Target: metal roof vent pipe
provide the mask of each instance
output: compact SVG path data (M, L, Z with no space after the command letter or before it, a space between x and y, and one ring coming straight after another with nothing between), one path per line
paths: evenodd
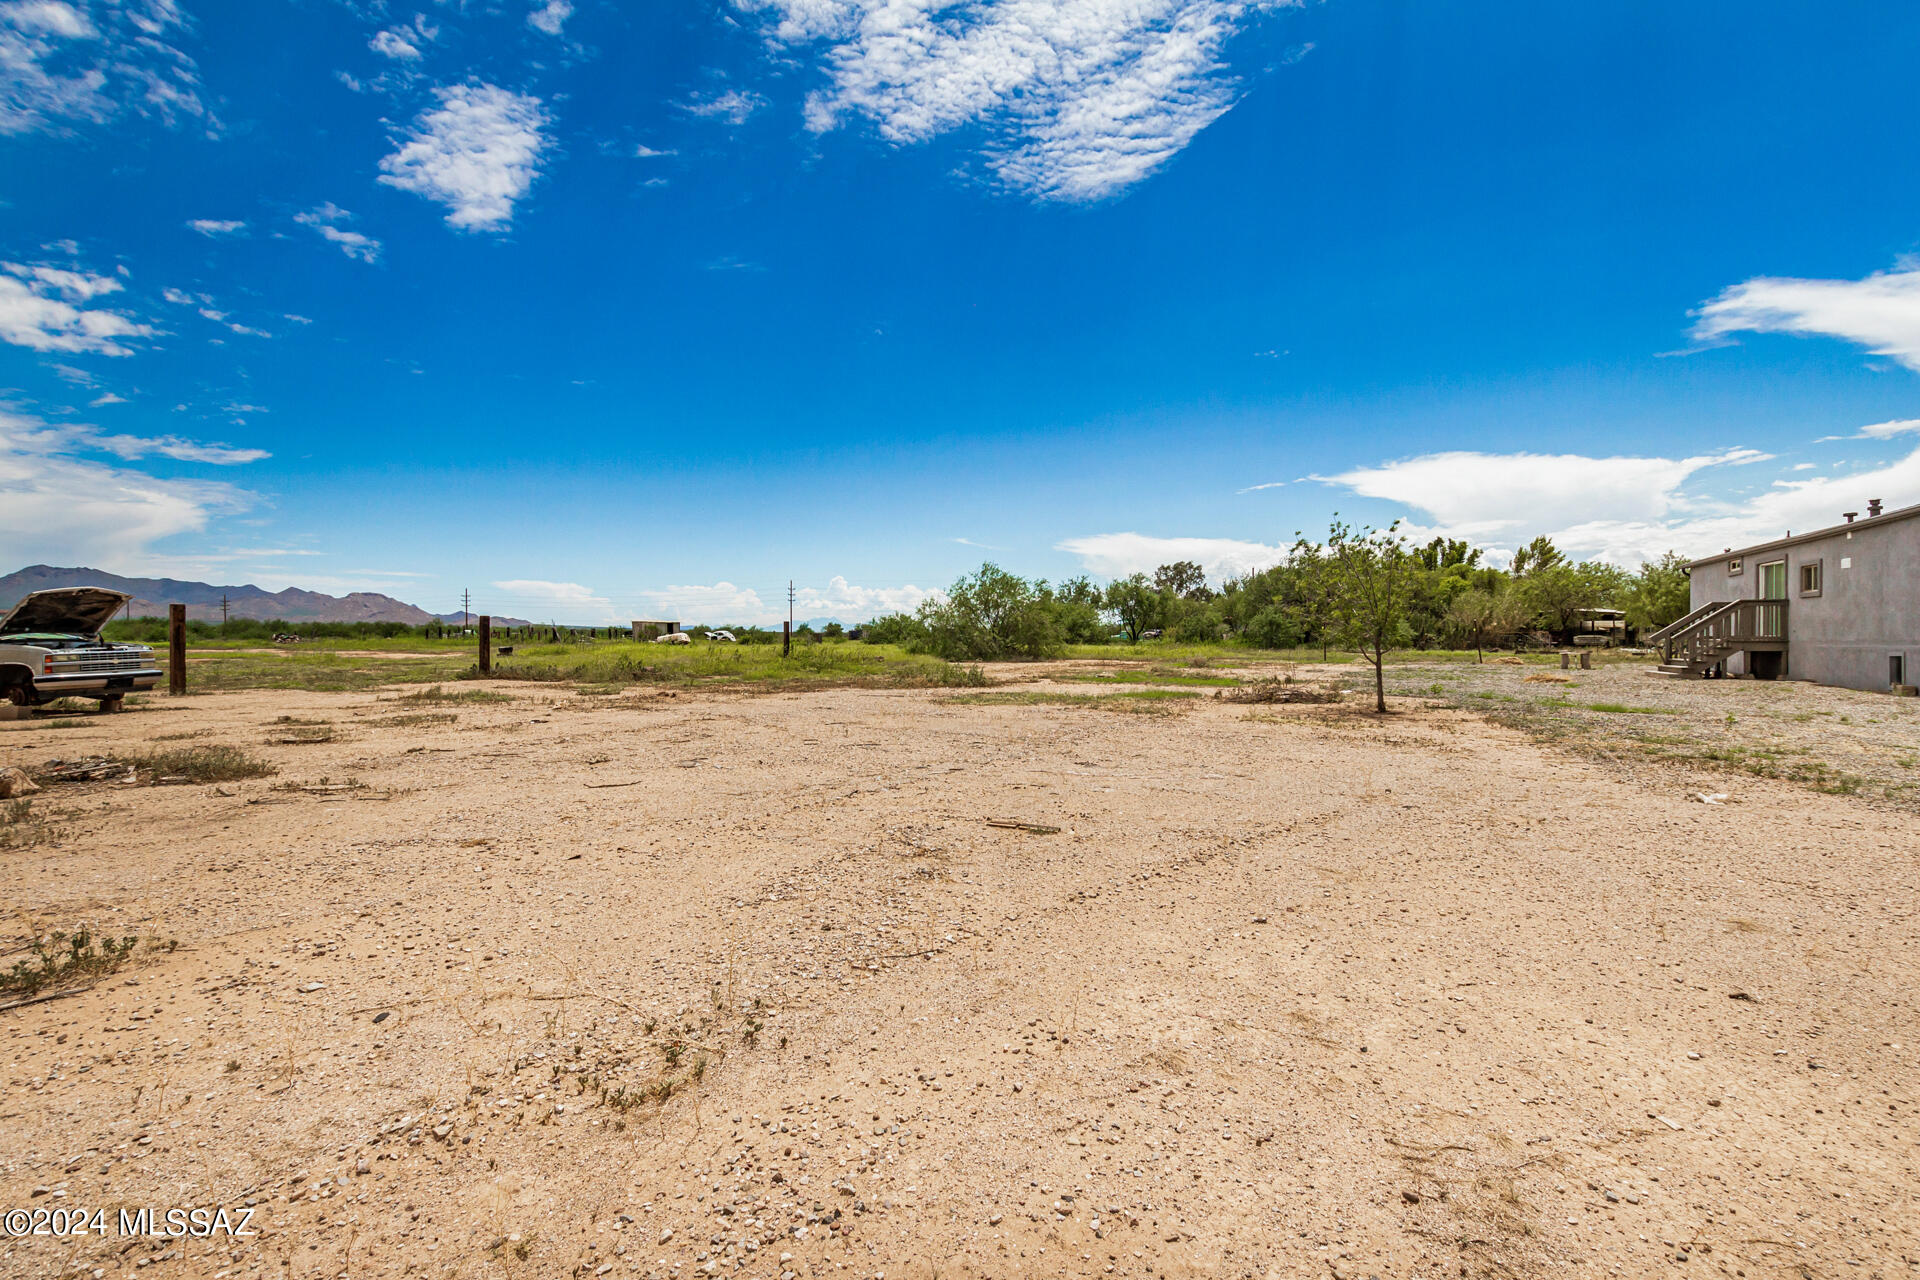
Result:
M1845 523L1850 524L1854 522L1858 514L1857 512L1844 512L1843 514Z
M1869 518L1878 517L1882 512L1882 500L1878 498L1869 499L1868 508L1868 514Z

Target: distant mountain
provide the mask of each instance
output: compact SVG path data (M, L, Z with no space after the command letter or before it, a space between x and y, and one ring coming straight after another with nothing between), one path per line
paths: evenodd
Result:
M382 593L356 592L340 597L292 588L272 593L253 585L223 586L171 579L131 578L92 569L35 565L0 578L0 613L32 591L79 586L96 586L129 593L131 617L165 616L170 603L185 603L189 619L220 621L222 596L227 597L229 616L240 618L338 622L398 622L418 625L436 620L435 615Z

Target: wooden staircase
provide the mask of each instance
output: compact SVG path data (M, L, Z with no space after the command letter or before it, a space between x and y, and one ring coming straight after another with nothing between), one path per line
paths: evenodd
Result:
M1705 678L1735 653L1786 653L1786 600L1738 599L1707 604L1675 622L1648 635L1646 639L1660 646L1663 659L1654 674L1676 678Z

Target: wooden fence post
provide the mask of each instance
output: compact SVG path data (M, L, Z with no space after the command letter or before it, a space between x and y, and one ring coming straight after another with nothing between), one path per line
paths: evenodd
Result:
M1562 670L1566 670L1570 669L1571 657L1570 653L1563 651L1560 655L1560 665Z
M480 615L478 619L479 672L482 677L489 676L491 668L491 615Z
M783 633L782 654L783 658L790 656L791 638L791 621L786 619L783 623Z
M1591 655L1590 651L1583 650L1580 654L1580 670L1592 670Z
M169 692L171 696L183 696L186 690L186 607L183 603L169 604L168 636L169 652Z

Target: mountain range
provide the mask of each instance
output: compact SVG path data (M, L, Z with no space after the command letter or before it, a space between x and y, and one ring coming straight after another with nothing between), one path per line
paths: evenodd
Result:
M33 565L0 578L0 614L32 591L79 586L102 587L131 594L127 617L165 616L170 603L185 603L189 619L218 622L222 617L222 598L226 598L229 617L324 622L396 622L417 625L437 620L459 622L463 616L458 612L437 615L382 593L354 592L340 597L294 588L272 593L254 585L222 586L164 578L128 577L88 568ZM497 625L525 625L524 619L495 618Z

